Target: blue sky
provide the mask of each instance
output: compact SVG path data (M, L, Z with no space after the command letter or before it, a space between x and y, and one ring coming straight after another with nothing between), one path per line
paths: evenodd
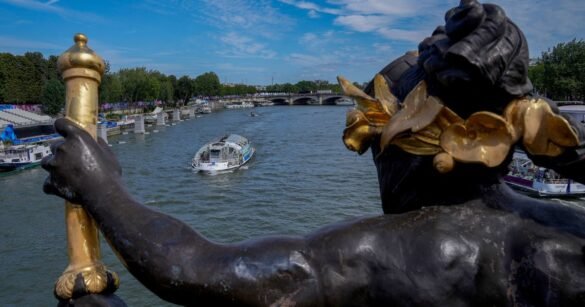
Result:
M431 33L436 26L442 24L445 11L460 2L453 0L185 0L96 0L0 0L0 51L21 54L27 51L40 51L46 56L59 54L72 45L72 37L77 31L89 36L89 46L110 63L113 71L123 68L144 67L180 77L186 75L193 77L208 71L215 71L223 82L261 85L319 79L334 82L337 75L343 75L352 81L365 82L390 61L407 51L416 49L418 42ZM525 33L529 43L531 57L538 57L544 51L560 42L583 38L585 34L585 0L494 0L488 2L500 4Z

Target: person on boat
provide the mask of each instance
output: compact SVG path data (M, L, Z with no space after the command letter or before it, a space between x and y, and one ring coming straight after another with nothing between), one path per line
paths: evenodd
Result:
M486 161L474 162L474 148L428 154L433 147L411 140L421 129L411 129L393 137L380 133L351 143L353 134L347 134L346 145L361 152L371 147L377 169L385 215L355 219L326 226L304 236L272 236L231 244L215 244L182 222L141 204L123 187L120 165L106 144L97 142L67 118L55 121L56 128L65 138L65 142L53 148L54 155L42 162L49 175L44 186L45 191L83 205L131 273L149 289L167 301L187 305L327 306L582 306L585 299L585 214L583 210L561 206L517 195L502 182L501 176L510 160L510 148L504 151L504 159L492 153ZM437 30L419 46L419 56L409 55L395 62L382 72L398 98L406 104L410 93L417 93L421 79L428 83L428 95L423 91L423 98L436 97L445 104L438 107L442 123L461 124L457 117L469 118L479 110L502 114L510 101L530 93L531 87L526 75L527 56L526 43L521 33L498 6L463 0L460 5L446 14L446 26ZM566 148L563 154L536 158L560 170L570 164L573 169L564 174L583 182L576 144ZM490 144L511 143L507 133L496 130ZM398 111L391 119L383 115L377 116L386 127L401 118ZM423 105L420 114L427 114L429 102ZM453 155L454 166L444 155ZM498 118L481 112L482 118ZM381 87L371 86L375 95ZM508 133L516 131L505 125ZM382 90L384 99L390 97ZM418 118L415 124L426 120Z

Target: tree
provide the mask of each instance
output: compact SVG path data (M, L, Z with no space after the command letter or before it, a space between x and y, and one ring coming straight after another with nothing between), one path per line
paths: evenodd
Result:
M119 72L120 81L122 86L122 96L123 100L132 103L140 101L155 99L159 89L157 87L159 84L155 78L151 78L145 68L141 67L142 68L122 69Z
M178 91L177 92L178 84L177 77L174 75L169 75L167 79L171 84L173 89L172 98L171 100L176 102L177 101L180 99Z
M219 77L213 72L207 72L203 74L196 77L194 81L194 91L195 95L208 96L218 96L220 93L220 84Z
M105 74L102 79L100 86L99 99L100 103L115 102L122 101L123 93L123 88L118 74Z
M42 97L41 99L43 112L50 115L55 115L63 109L65 105L65 87L63 83L57 80L49 80L45 85L42 92Z
M189 100L189 99L192 95L193 91L192 81L188 76L184 76L177 80L177 89L176 87L177 94L177 98L178 96L177 102L181 101L186 104Z
M314 82L310 81L302 80L295 84L296 87L298 92L312 92L318 89L317 85Z
M585 42L574 40L567 43L560 43L551 50L542 53L542 57L536 60L536 63L529 68L529 76L535 87L538 92L554 100L585 100Z
M166 80L160 84L160 88L159 99L166 103L170 103L173 99L173 95L174 91L172 83L170 80Z

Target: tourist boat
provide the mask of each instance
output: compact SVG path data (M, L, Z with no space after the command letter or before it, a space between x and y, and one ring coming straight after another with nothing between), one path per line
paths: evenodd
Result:
M196 113L201 114L208 114L212 113L212 109L210 105L205 104L197 107L196 112Z
M574 197L585 196L585 185L584 185L561 176L553 170L537 166L533 163L523 151L516 150L513 155L513 159L510 165L510 172L504 177L504 181L513 188L521 190L537 196L546 197Z
M232 134L206 144L196 153L192 161L192 166L194 170L206 173L217 173L234 171L244 165L253 157L255 150L246 138L236 134Z
M230 109L251 108L255 107L255 105L251 102L240 102L242 103L227 104L223 107L225 108Z
M42 159L47 156L51 155L50 146L45 143L37 143L39 144L11 145L0 149L0 172L6 172L30 168L39 165Z
M336 101L336 105L341 106L351 106L355 105L355 103L352 99L346 98L342 98Z

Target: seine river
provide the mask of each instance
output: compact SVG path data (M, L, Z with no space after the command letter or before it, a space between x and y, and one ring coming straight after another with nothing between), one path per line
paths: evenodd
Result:
M147 128L148 135L129 134L111 137L109 141L123 166L124 178L129 190L146 205L171 215L187 223L212 240L220 242L233 242L263 235L284 234L305 234L325 224L357 216L381 214L375 169L369 152L362 156L346 150L341 140L347 107L333 106L276 106L254 109L260 116L250 117L250 109L222 111L168 126ZM52 295L54 283L67 264L63 200L43 194L41 187L47 173L39 167L0 178L0 306L55 306L57 302ZM214 138L228 133L236 133L248 137L257 149L255 157L247 167L231 174L209 176L193 173L190 167L191 158L200 146ZM121 284L117 294L130 306L164 306L169 305L152 294L130 275L105 243L101 246L105 264L120 275Z

